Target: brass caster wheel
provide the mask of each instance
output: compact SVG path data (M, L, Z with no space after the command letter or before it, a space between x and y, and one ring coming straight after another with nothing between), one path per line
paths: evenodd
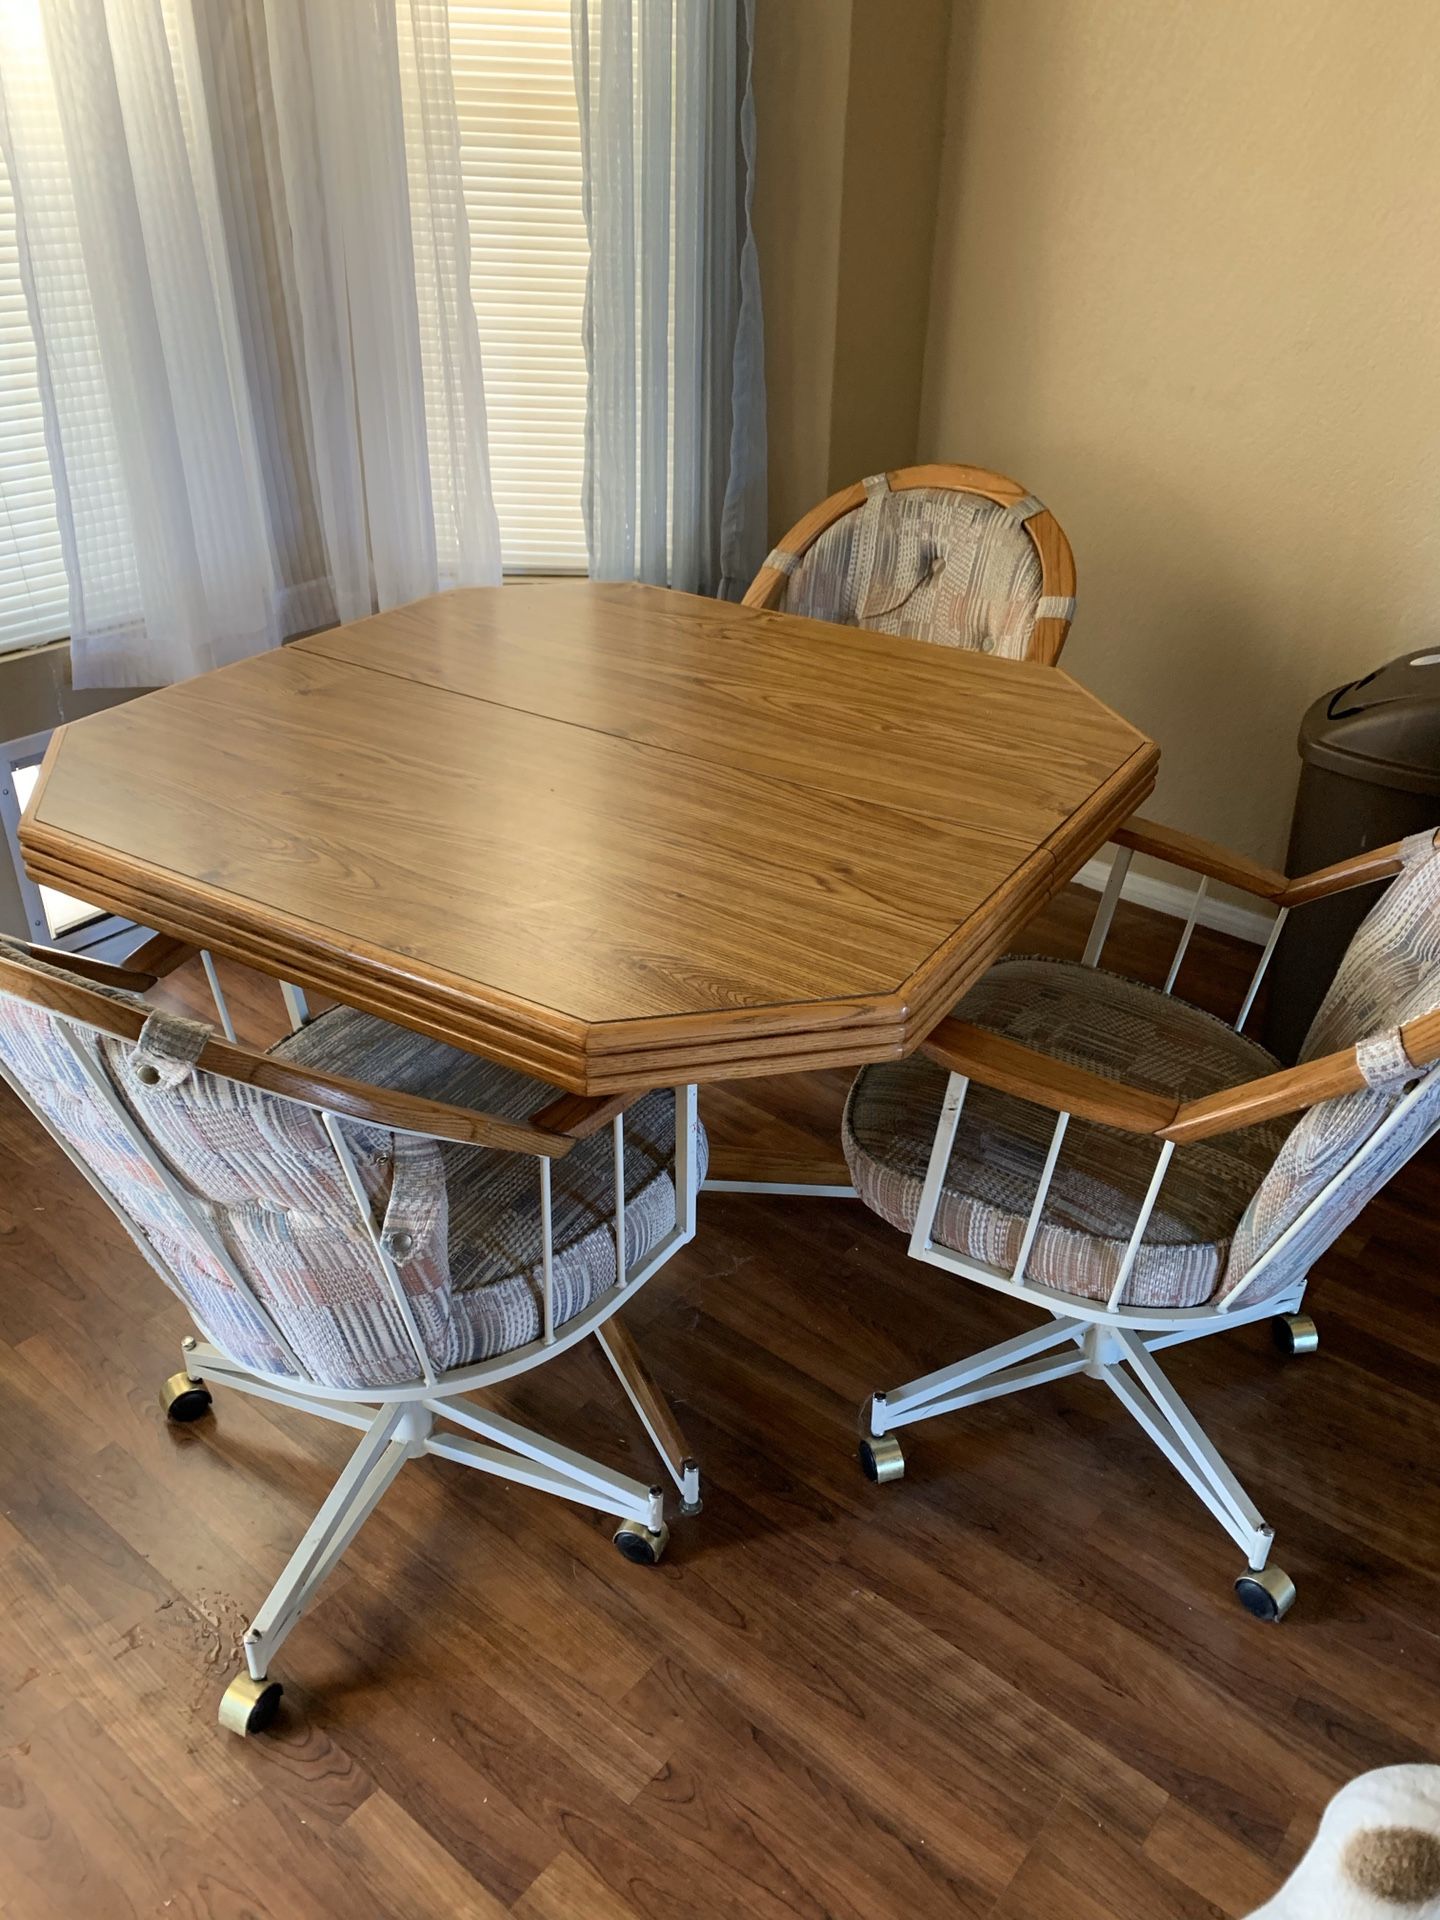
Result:
M1235 1591L1242 1605L1256 1618L1270 1622L1278 1622L1290 1610L1297 1596L1297 1590L1292 1580L1283 1570L1272 1565L1260 1570L1249 1569L1235 1581Z
M899 1442L889 1434L861 1438L856 1454L861 1468L867 1479L873 1483L882 1484L903 1478L905 1470L905 1458Z
M1319 1344L1318 1328L1311 1315L1301 1313L1276 1317L1272 1322L1272 1333L1277 1348L1287 1356L1309 1355L1317 1351Z
M613 1536L614 1544L625 1559L637 1565L653 1566L660 1560L668 1543L669 1531L664 1523L657 1529L652 1529L640 1521L628 1519L620 1522Z
M269 1679L255 1680L246 1672L232 1680L222 1696L218 1715L220 1726L241 1736L255 1735L267 1730L275 1718L283 1690L280 1683Z
M188 1423L203 1417L210 1412L213 1402L210 1390L203 1382L192 1379L182 1371L171 1376L160 1389L159 1398L160 1404L168 1420L180 1424Z

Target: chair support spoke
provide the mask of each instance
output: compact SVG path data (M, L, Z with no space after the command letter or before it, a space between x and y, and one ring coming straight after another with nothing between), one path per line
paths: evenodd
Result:
M550 1493L601 1512L639 1520L657 1528L663 1520L663 1491L646 1485L469 1400L435 1398L425 1404L438 1417L468 1430L463 1436L432 1431L426 1442L426 1451L471 1466L507 1481Z
M1119 1365L1105 1365L1099 1376L1242 1550L1254 1571L1264 1567L1272 1542L1272 1532L1189 1409L1167 1383L1164 1399L1155 1396Z
M1263 1569L1271 1546L1271 1530L1189 1408L1164 1375L1149 1349L1165 1340L1096 1321L1056 1316L1048 1322L871 1400L863 1431L870 1440L962 1408L1086 1372L1102 1380L1243 1550L1252 1569Z
M258 1681L266 1676L270 1659L301 1616L307 1605L407 1460L414 1456L413 1411L393 1405L377 1413L245 1635L244 1651L251 1676Z
M1193 1463L1242 1527L1248 1528L1252 1534L1268 1532L1262 1516L1205 1431L1144 1344L1126 1329L1115 1334L1131 1369L1164 1420L1180 1440Z
M993 1376L1004 1373L1066 1341L1076 1339L1080 1322L1058 1318L919 1378L876 1399L876 1409L883 1414L883 1424L872 1427L876 1433L931 1417L953 1405L966 1404L952 1396ZM1067 1355L1061 1372L1076 1372L1086 1363L1082 1354L1071 1363ZM1035 1384L1035 1380L1017 1380L1015 1386ZM994 1397L994 1390L976 1397Z
M887 1409L886 1429L895 1429L1032 1387L1072 1376L1083 1371L1087 1364L1084 1355L1060 1353L1030 1361L989 1376L979 1383L940 1397L897 1415Z

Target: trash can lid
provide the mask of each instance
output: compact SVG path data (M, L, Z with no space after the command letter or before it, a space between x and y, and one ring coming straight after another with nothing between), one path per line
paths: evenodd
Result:
M1303 761L1377 785L1440 797L1440 646L1405 654L1359 679L1321 696L1306 712L1300 728L1298 746Z

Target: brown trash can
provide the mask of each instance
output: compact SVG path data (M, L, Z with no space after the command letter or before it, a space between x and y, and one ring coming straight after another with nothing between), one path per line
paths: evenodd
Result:
M1440 646L1411 652L1315 701L1303 717L1297 741L1302 764L1286 864L1292 878L1440 823ZM1294 910L1283 931L1271 964L1263 1041L1286 1064L1294 1062L1347 944L1385 882L1377 882Z

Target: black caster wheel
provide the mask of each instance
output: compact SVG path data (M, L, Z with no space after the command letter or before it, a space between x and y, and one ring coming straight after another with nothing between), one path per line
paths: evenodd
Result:
M1273 1338L1279 1351L1287 1356L1310 1355L1318 1350L1319 1334L1315 1321L1307 1314L1299 1314L1279 1316L1271 1322Z
M882 1484L903 1478L905 1470L905 1459L899 1443L892 1435L880 1435L862 1438L858 1446L857 1455L861 1469L871 1483Z
M211 1411L213 1400L209 1388L202 1382L191 1379L186 1373L180 1372L170 1377L161 1388L159 1395L160 1404L168 1420L180 1424L192 1422L205 1416Z
M243 1738L265 1732L275 1720L283 1690L280 1683L269 1679L255 1680L247 1672L232 1680L221 1699L218 1717L221 1726Z
M626 1519L619 1524L613 1536L614 1544L624 1558L634 1564L648 1566L656 1565L663 1554L669 1538L668 1527L663 1524L657 1529L653 1529L638 1521Z
M1273 1623L1283 1618L1293 1605L1298 1593L1294 1583L1282 1569L1273 1565L1260 1570L1249 1569L1235 1581L1235 1591L1242 1605L1256 1618Z

